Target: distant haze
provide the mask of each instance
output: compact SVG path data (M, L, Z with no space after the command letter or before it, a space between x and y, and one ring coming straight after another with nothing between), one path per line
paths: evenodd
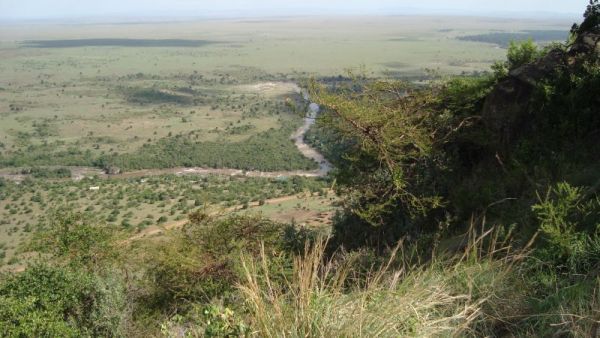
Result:
M413 0L229 0L0 0L0 20L7 21L44 19L57 20L65 19L69 20L109 18L131 19L142 18L191 18L214 17L256 17L310 15L388 15L417 14L484 15L488 16L539 17L546 16L572 18L582 14L589 0Z

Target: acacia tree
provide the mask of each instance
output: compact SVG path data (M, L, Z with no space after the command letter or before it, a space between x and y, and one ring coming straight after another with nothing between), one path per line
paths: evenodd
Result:
M586 32L600 33L600 4L599 0L591 0L584 14L584 22L580 25L574 24L572 28L571 33L575 35L579 35Z

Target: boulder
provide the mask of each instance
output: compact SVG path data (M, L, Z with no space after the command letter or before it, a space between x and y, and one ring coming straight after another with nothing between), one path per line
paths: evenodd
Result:
M571 61L573 61L579 56L583 54L590 55L596 54L596 55L600 54L600 33L596 32L584 32L579 34L577 38L570 48L569 51L569 56L571 57Z
M482 116L482 121L486 127L499 137L498 141L502 144L509 144L527 129L530 109L530 102L534 88L541 80L555 75L560 70L567 66L567 56L564 50L554 49L542 58L533 63L527 64L512 70L507 77L499 82L485 100Z
M106 174L111 175L117 175L121 173L121 169L115 166L108 166L105 170Z

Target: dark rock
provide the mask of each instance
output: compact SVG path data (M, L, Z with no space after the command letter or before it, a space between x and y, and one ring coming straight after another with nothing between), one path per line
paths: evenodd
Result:
M105 169L106 174L111 175L117 175L121 173L121 169L115 166L110 166L106 168Z
M573 58L580 56L582 54L592 55L594 54L598 55L600 52L600 33L592 32L584 32L579 35L569 50L569 56Z
M534 63L524 65L511 71L506 79L499 82L485 100L482 116L482 121L486 127L497 135L499 144L508 145L528 128L529 109L531 97L535 87L541 80L555 75L557 71L566 67L567 63L566 53L560 49L555 49Z

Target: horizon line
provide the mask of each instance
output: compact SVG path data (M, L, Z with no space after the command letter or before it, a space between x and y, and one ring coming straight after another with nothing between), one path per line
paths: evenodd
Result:
M17 18L0 16L0 24L34 24L38 23L45 24L129 24L160 23L189 22L203 20L251 20L264 19L274 20L281 19L331 17L396 17L400 16L429 17L462 17L485 18L499 18L519 20L526 19L542 20L555 19L574 20L583 18L580 13L536 12L515 12L511 11L499 12L446 12L438 11L394 12L385 13L381 12L365 13L340 13L336 14L320 13L276 14L248 14L242 15L236 11L230 11L226 13L198 15L167 15L151 14L134 16L122 14L87 15L60 17L29 17Z

